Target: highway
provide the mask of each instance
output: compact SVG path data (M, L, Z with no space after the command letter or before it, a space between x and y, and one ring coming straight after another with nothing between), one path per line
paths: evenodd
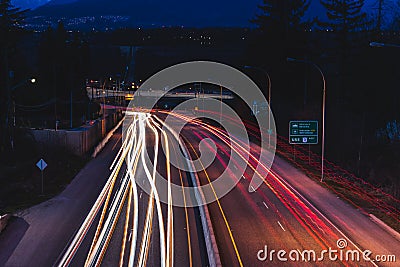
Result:
M0 256L1 266L164 266L206 266L208 261L198 207L176 207L159 201L155 189L149 195L136 185L136 183L146 183L151 187L156 170L177 185L190 186L187 172L183 172L176 168L170 168L167 157L173 157L177 148L171 145L171 154L167 156L156 149L160 142L167 142L167 136L159 133L155 122L143 112L128 130L128 138L123 139L120 130L115 134L99 156L88 164L60 196L35 207L20 216L30 224L20 230L18 225L11 223L6 231L0 237L1 252ZM144 152L149 153L149 160L153 162L155 167L148 166L144 157ZM121 142L127 139L131 142ZM18 233L20 238L16 240Z
M350 251L357 251L361 254L365 249L372 252L371 258L375 255L394 255L398 259L400 255L396 248L400 247L400 241L389 234L363 214L342 201L281 159L276 158L270 172L266 167L262 173L256 173L264 179L263 185L257 189L252 188L250 181L257 164L263 165L267 159L260 158L260 148L253 144L251 156L246 170L239 170L234 166L231 173L245 172L237 186L226 196L208 205L217 239L223 266L269 266L273 265L286 266L298 265L299 261L283 262L276 257L262 261L257 258L257 253L266 246L271 250L299 251L299 253L309 250L315 251L318 259L320 251L331 248L339 252L344 241L343 252ZM245 153L240 140L229 140L224 132L217 128L181 115L173 114L178 119L185 120L188 124L182 132L188 146L191 150L192 157L198 157L198 149L200 141L206 138L211 138L217 146L216 152L212 146L207 147L218 155L213 165L198 174L202 183L206 184L221 175L233 153ZM358 261L347 260L345 256L332 261L326 256L319 264L327 266L396 266L396 263L369 262L362 258ZM300 261L302 266L314 266L316 261ZM264 252L259 255L264 256Z
M205 246L199 221L198 208L178 207L172 206L171 183L183 186L188 186L187 173L175 168L171 169L170 158L178 148L169 146L170 142L167 134L149 113L133 113L124 133L122 145L110 168L112 172L94 204L85 219L64 251L57 266L111 266L171 266L175 265L184 266L199 266L207 264L207 256L204 252ZM161 175L167 179L166 202L161 201L160 191L156 185L156 175ZM165 147L166 151L161 151L161 146ZM181 196L186 202L186 195ZM138 185L142 186L144 193Z
M271 163L270 150L260 147L254 142L247 145L242 136L229 134L215 124L192 118L190 114L163 111L143 112L127 111L123 131L116 133L99 157L92 161L62 194L49 202L32 209L31 214L37 214L34 221L24 217L30 223L14 246L0 253L1 265L14 266L209 266L214 256L225 266L398 266L400 240L372 221L368 216L342 200L278 156ZM14 239L12 226L0 238L0 245L4 247ZM237 185L223 197L216 196L222 186L233 182ZM197 207L199 200L195 193L200 185L210 187L203 187L205 206ZM216 246L212 252L208 243L210 230L215 236ZM212 162L206 162L203 156L208 153L214 155ZM215 183L224 173L228 174L222 184ZM253 177L263 180L260 187L254 185ZM209 224L205 226L204 210L209 214ZM376 256L385 256L389 262L379 262ZM45 208L53 205L51 213L44 213ZM224 124L237 122L224 117ZM181 157L182 151L186 151L188 155ZM194 176L200 184L195 185ZM196 165L198 171L191 172ZM44 248L47 253L40 253Z

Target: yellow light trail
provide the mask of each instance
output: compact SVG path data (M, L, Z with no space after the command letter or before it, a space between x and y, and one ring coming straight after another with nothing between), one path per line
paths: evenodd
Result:
M199 161L203 168L204 173L206 176L209 183L211 187L217 203L226 226L236 255L239 265L243 267L243 265L237 246L233 236L233 234L226 217L216 193L213 186L212 185L211 180L201 161ZM188 143L192 150L195 154L198 159L199 157L193 146L189 143L191 142L185 142ZM181 137L185 139L183 136Z

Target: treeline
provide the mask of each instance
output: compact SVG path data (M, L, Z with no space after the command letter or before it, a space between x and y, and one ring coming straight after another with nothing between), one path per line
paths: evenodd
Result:
M400 1L390 1L392 6L391 15L387 14L389 1L378 1L376 9L368 9L363 0L321 0L325 13L319 18L310 18L307 14L311 0L264 0L259 7L259 12L252 20L257 28L257 33L249 44L249 48L245 60L268 71L271 77L273 85L272 106L280 134L287 135L288 121L298 119L308 120L313 119L321 121L322 115L322 76L312 64L317 64L322 70L327 82L326 115L326 151L328 158L353 171L363 177L388 188L391 193L400 195L399 163L400 131L399 123L400 111L400 93L398 89L400 73L399 5ZM250 73L258 80L260 85L266 90L266 85L259 73ZM288 62L287 57L301 60ZM320 146L312 147L316 152L320 151ZM370 42L379 43L371 47Z
M85 83L90 67L89 62L90 50L88 44L79 33L71 33L65 30L61 21L56 29L50 28L40 35L23 29L22 25L26 15L26 11L13 7L10 0L0 0L0 7L0 94L0 154L2 160L7 160L7 155L13 155L19 145L25 143L16 139L20 138L19 126L41 128L51 128L76 127L81 125L98 109L90 104L86 94Z

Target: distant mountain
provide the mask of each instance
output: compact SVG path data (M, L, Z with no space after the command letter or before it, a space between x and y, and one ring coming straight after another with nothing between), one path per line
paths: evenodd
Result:
M77 0L49 0L48 3L48 5L62 5L71 3L79 1Z
M262 0L244 0L240 1L222 0L185 1L179 0L79 0L72 2L74 0L53 0L31 12L33 16L60 17L79 17L92 16L96 17L103 16L126 16L130 17L133 24L142 25L150 25L203 26L246 26L250 25L249 20L253 17L257 10L257 5Z
M49 2L51 0L12 0L11 3L16 7L18 7L24 9L33 9L43 5Z
M119 16L123 17L124 25L137 26L194 26L198 27L217 26L249 26L253 25L249 21L259 11L257 6L263 0L240 0L236 1L228 0L204 0L200 1L188 0L50 0L14 0L14 2L26 2L46 3L32 11L30 16L41 16L46 18L50 17L54 19L59 18L74 18L91 17L96 18L113 16L117 17ZM318 17L323 20L326 20L326 11L321 5L319 0L311 0L310 8L306 14L306 18L311 18ZM374 12L374 5L376 0L365 0L364 12ZM111 21L108 19L106 25ZM387 0L389 3L394 0Z

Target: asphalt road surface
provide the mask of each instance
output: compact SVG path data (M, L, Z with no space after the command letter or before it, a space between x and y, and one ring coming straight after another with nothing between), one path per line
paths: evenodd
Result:
M228 194L207 205L216 239L222 266L399 266L400 254L400 238L390 233L371 220L369 216L354 208L277 156L273 162L272 169L268 168L270 152L252 143L248 148L239 137L228 137L224 131L217 127L184 115L165 112L156 112L151 115L143 113L133 113L122 138L121 130L117 132L97 158L88 163L63 193L53 199L20 213L0 236L0 266L51 266L59 262L63 266L139 266L208 266L208 261L199 208L173 205L173 198L181 199L187 204L196 202L194 195L185 195L183 187L193 187L189 173L183 169L191 164L189 160L178 156L181 149L173 132L162 128L164 117L172 117L169 126L173 129L182 123L187 124L180 133L180 137L193 160L200 159L202 151L215 155L211 165L205 166L195 174L203 186L215 181L225 172L229 173L229 179L237 179L237 184ZM167 189L163 192L154 183L157 173L163 178ZM253 187L252 180L254 175L262 179L261 187ZM228 163L234 159L242 159L249 156L244 169L239 162ZM170 197L171 185L176 185L183 188ZM211 186L210 195L219 189ZM179 162L176 168L171 162ZM385 258L390 262L378 261Z

